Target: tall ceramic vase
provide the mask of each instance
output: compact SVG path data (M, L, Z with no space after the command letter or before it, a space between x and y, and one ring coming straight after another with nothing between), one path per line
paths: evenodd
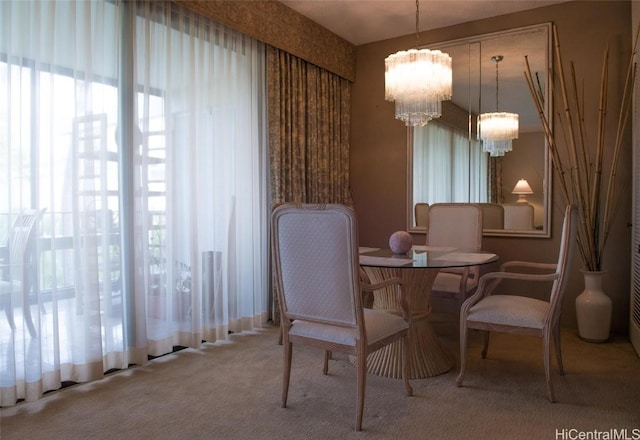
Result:
M609 339L612 309L612 301L609 297L602 289L602 278L605 272L601 271L590 271L582 270L584 277L584 282L585 288L576 298L576 310L579 336L584 340L591 342L603 342Z

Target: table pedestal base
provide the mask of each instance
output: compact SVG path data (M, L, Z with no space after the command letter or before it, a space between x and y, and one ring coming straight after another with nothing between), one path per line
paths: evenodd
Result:
M410 379L417 379L431 377L446 373L452 369L455 363L453 359L441 346L437 336L427 320L414 324L410 330L410 341L409 345L410 355L409 359L410 365ZM367 358L367 368L369 373L381 376L395 378L402 378L402 357L401 342L398 341L372 353Z
M443 374L451 370L456 362L445 350L441 345L428 319L431 309L428 303L432 286L439 269L393 268L362 267L371 283L376 283L391 277L401 278L403 282L402 292L409 307L409 345L410 379L426 378ZM369 354L367 358L367 369L369 373L387 377L402 378L402 355L401 342L399 341ZM398 292L392 287L375 292L373 308L387 310L391 313L400 314L401 309L397 297Z

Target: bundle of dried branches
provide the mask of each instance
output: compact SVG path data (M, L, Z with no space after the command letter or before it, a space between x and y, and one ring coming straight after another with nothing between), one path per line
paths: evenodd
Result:
M553 30L554 52L557 66L555 72L560 85L560 91L562 98L562 107L556 114L563 142L559 142L550 122L544 111L544 96L534 82L527 57L525 57L527 68L525 75L532 96L542 123L549 149L550 159L566 202L577 206L580 212L577 242L585 271L600 271L602 267L602 256L609 235L617 198L616 187L617 169L622 148L623 139L632 109L632 98L636 72L634 60L640 29L640 25L636 33L629 63L620 107L615 141L613 145L605 145L605 135L609 74L609 46L605 50L601 76L595 154L590 150L589 138L585 124L585 108L584 95L580 94L574 64L570 63L571 71L570 80L567 84L556 26ZM608 165L608 174L603 169L604 163ZM612 155L605 162L605 154ZM603 198L602 188L607 188ZM553 79L548 86L553 88Z

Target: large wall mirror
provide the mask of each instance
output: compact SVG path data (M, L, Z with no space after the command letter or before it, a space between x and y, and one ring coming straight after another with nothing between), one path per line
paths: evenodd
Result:
M486 34L459 40L427 45L431 49L440 49L452 57L453 79L453 99L443 103L443 116L424 127L408 128L408 230L415 233L426 232L421 206L441 202L466 202L481 203L484 211L484 235L501 236L550 237L551 168L543 129L524 75L527 57L538 90L545 96L546 112L550 111L552 101L548 85L551 71L551 25L546 23L498 33ZM518 138L512 141L512 150L501 157L494 157L482 152L482 142L477 139L477 118L479 114L498 111L519 114ZM530 194L515 194L515 185L524 178L530 186ZM502 56L496 67L495 56Z

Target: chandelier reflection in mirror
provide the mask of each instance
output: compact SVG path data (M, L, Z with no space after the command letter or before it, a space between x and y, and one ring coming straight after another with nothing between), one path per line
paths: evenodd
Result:
M395 118L404 121L407 126L424 126L431 120L441 116L441 101L451 99L452 93L452 79L451 56L438 50L420 49L415 48L390 55L385 59L385 100L390 101L395 101ZM419 2L416 0L416 37L419 41Z
M496 64L496 112L492 113L485 113L478 116L478 139L481 139L483 144L483 151L489 152L492 157L504 156L506 152L512 151L512 140L518 138L518 133L519 115L514 113L499 112L499 74L498 68L499 62L503 60L503 55L495 55L490 59Z

